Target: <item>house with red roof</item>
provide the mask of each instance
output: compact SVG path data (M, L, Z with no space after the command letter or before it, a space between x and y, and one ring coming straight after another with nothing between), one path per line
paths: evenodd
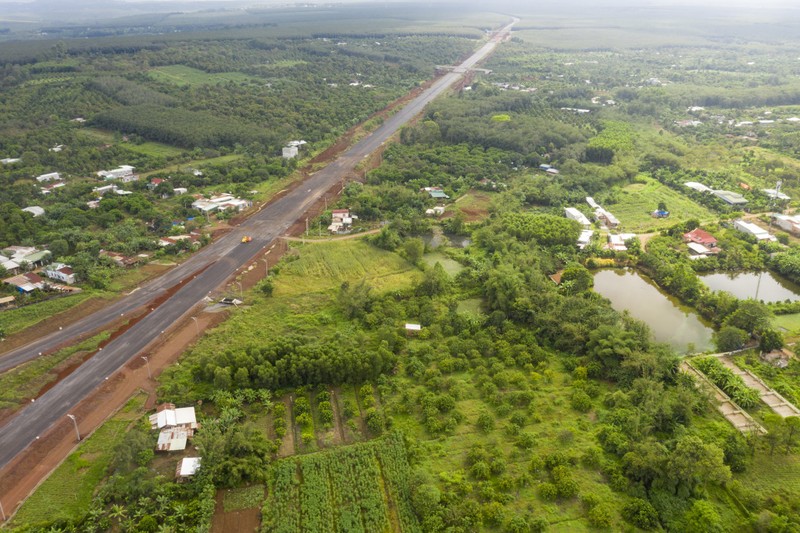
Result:
M717 247L717 239L712 235L706 231L699 228L697 228L689 232L683 234L683 241L686 243L692 243L699 244L710 250L715 250Z

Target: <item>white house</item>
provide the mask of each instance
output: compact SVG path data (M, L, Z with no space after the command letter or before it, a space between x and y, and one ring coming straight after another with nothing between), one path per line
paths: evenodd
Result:
M59 181L63 179L58 172L53 172L51 173L43 174L35 178L38 182L42 183L52 181Z
M596 203L594 199L591 197L586 197L586 201L589 206L593 209L601 208L600 207L600 205Z
M75 274L70 266L62 263L53 263L44 269L44 273L48 278L68 284L74 284L76 281Z
M792 216L780 214L774 214L773 219L776 225L785 231L796 235L800 234L800 215L792 215Z
M709 249L701 244L693 242L689 242L687 245L690 255L689 254L690 259L697 259L707 257L715 253L715 252Z
M577 243L578 249L584 249L590 242L595 232L591 230L583 229L580 234Z
M704 193L714 191L711 188L703 184L697 182L693 182L685 182L684 185L689 188Z
M328 231L332 233L346 233L350 231L354 219L358 218L351 214L348 209L338 209L336 210L332 210L332 223L328 226Z
M759 241L769 240L770 241L776 241L777 239L767 231L757 225L740 219L735 221L734 222L734 228L743 233L754 236Z
M297 146L286 146L282 148L282 157L286 159L291 159L297 156L299 151Z
M104 178L106 180L117 179L121 179L125 182L134 181L138 179L138 175L133 179L134 174L133 172L135 167L127 165L121 165L120 167L110 170L102 170L97 172L97 176Z
M777 199L787 201L792 199L789 196L775 189L761 189L766 195L772 199Z
M716 196L722 200L730 205L742 205L747 204L748 201L740 194L735 192L723 190L713 190L712 194Z
M21 161L21 158L3 158L5 159L0 159L0 163L5 165L6 164L12 164Z
M565 208L565 213L566 217L572 220L576 221L585 227L589 227L591 224L590 220L581 212L577 209L572 207Z
M198 428L195 411L194 407L176 408L174 404L168 403L163 403L157 407L157 412L149 417L151 429L161 429L175 427L181 427L193 430Z

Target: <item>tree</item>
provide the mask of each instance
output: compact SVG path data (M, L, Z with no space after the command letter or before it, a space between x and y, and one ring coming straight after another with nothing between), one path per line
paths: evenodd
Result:
M712 504L705 500L695 500L690 509L686 514L684 518L684 531L688 533L722 533L725 529L718 513Z
M421 259L424 253L425 244L420 238L408 238L403 245L403 252L407 260L416 265Z
M659 520L657 511L649 501L640 498L636 498L624 506L622 511L622 515L625 520L642 529L648 530L657 528L659 524Z
M753 299L741 301L736 311L726 318L723 325L736 327L747 332L752 335L757 334L765 330L769 329L771 314L767 306Z
M741 349L745 344L749 338L748 332L733 326L723 326L714 336L714 341L719 352L726 352Z
M731 478L730 468L724 464L724 452L714 444L705 442L699 437L695 435L686 435L679 438L669 458L666 469L670 476L679 484L683 484L691 488L700 483L722 484Z
M779 331L770 328L763 331L761 334L759 341L759 349L764 353L783 348L784 344L784 340L782 335Z
M573 264L564 269L561 279L561 284L566 293L573 294L578 294L589 290L593 285L593 276L589 270L579 264Z

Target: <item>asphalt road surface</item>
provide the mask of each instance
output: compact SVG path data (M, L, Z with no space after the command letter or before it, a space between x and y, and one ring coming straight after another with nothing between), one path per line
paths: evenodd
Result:
M22 348L0 355L0 372L4 371L92 332L172 291L171 296L38 399L23 409L0 428L0 467L4 466L58 420L64 418L69 411L108 377L139 353L175 322L278 237L284 234L322 195L352 172L357 164L390 138L397 130L420 113L424 107L462 77L463 73L489 55L518 19L516 19L452 72L441 77L429 88L329 165L314 174L298 187L253 215L235 229L197 253L187 261L106 308ZM252 236L252 242L244 244L240 241L244 235Z

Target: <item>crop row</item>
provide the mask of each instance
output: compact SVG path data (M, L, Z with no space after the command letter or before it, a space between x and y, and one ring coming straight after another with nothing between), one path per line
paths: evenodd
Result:
M735 374L714 357L704 357L692 361L692 364L706 375L714 384L725 392L735 402L740 406L744 408L751 408L758 405L760 398L759 393L745 384L741 377Z
M409 501L408 481L410 472L402 437L391 433L386 438L316 454L296 457L279 462L273 468L270 495L263 509L263 531L323 533L364 533L397 529L414 532L421 531ZM396 507L396 523L393 528L390 506Z

